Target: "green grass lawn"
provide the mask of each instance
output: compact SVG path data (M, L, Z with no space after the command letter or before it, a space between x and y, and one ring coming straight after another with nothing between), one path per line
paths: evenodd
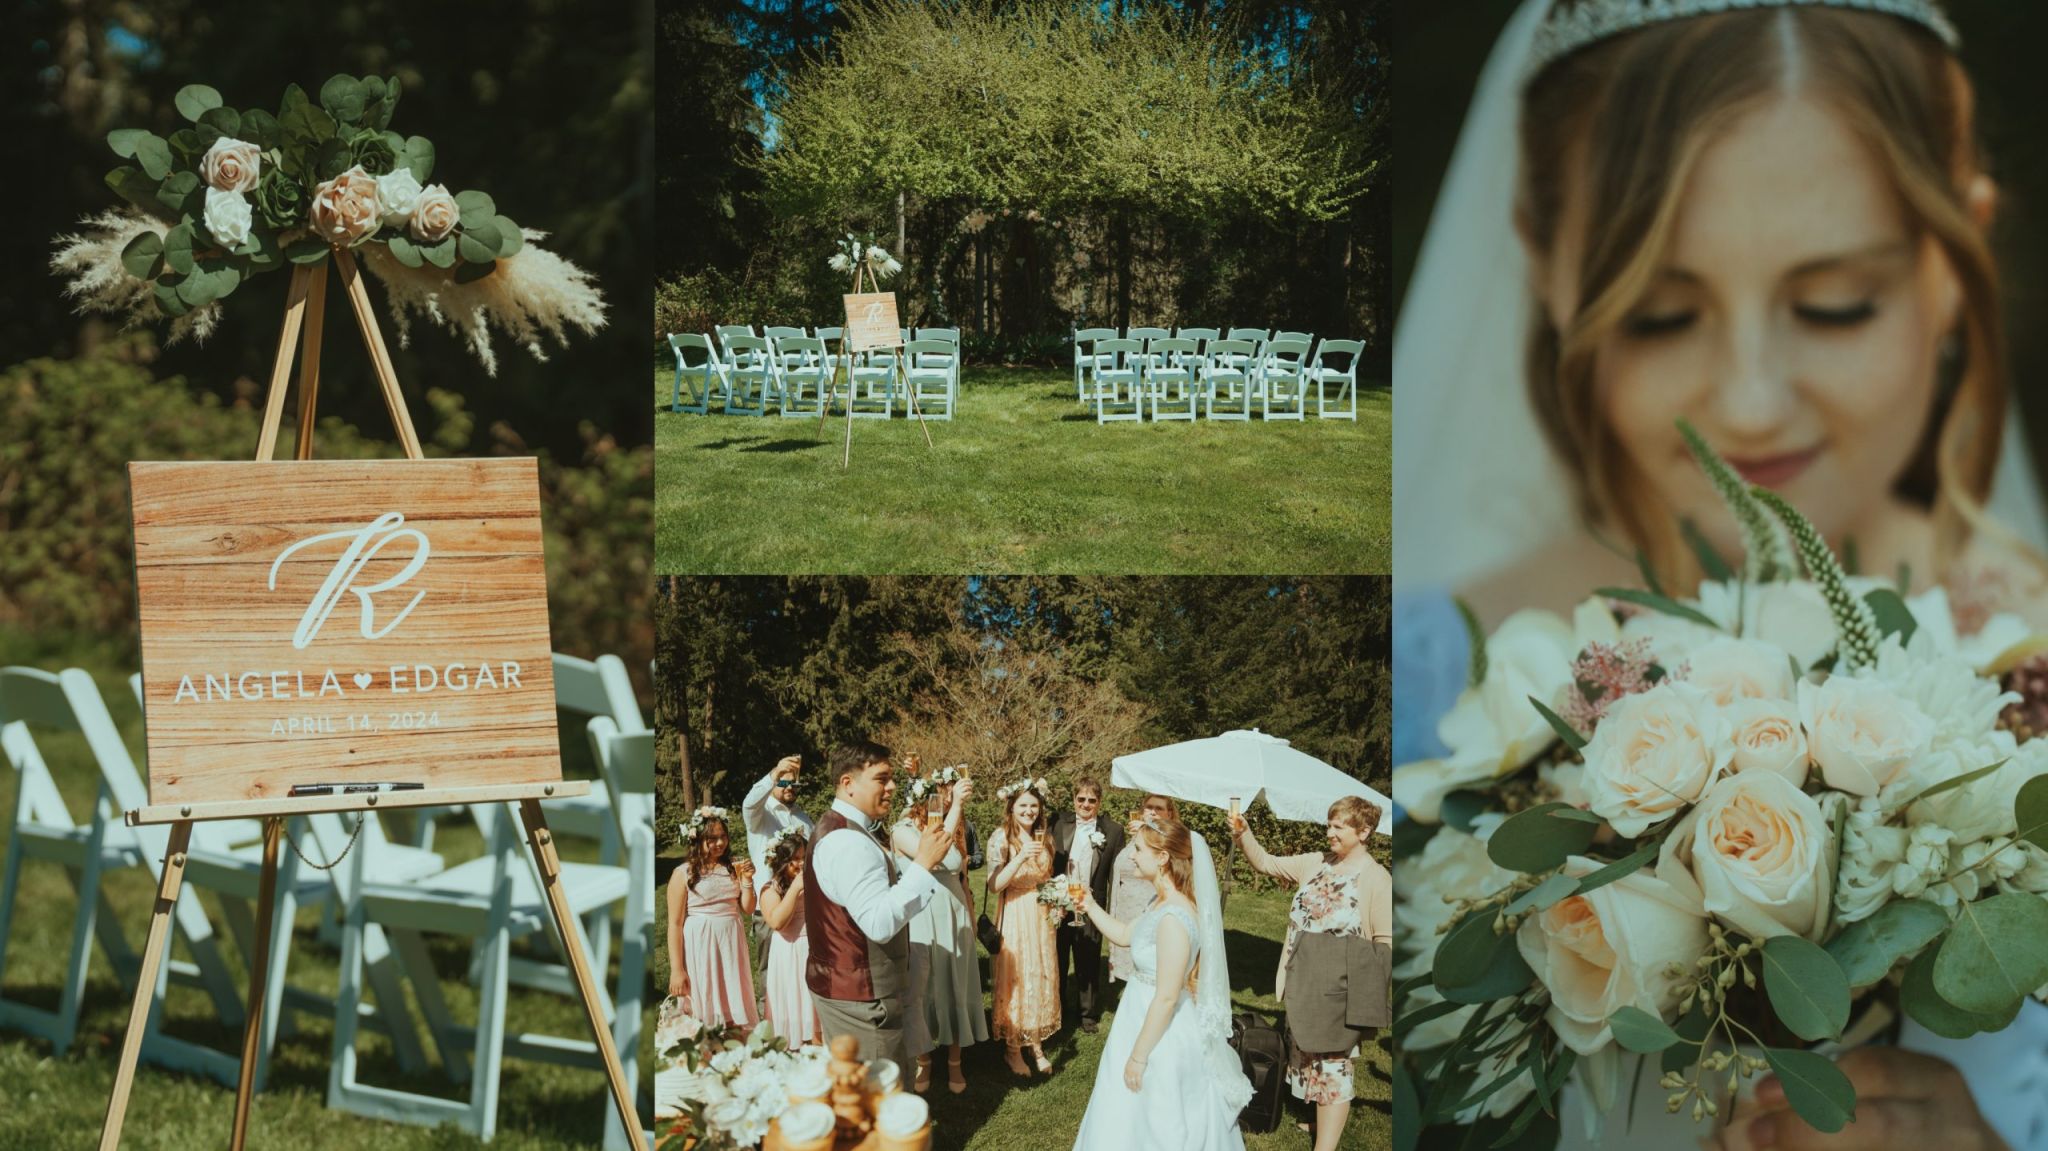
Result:
M1387 572L1391 562L1391 391L1361 386L1357 423L1335 420L1099 424L1075 401L1071 375L1056 369L967 368L954 421L929 424L935 447L928 450L913 420L854 420L851 469L841 470L844 418L822 428L815 418L701 416L667 411L674 370L656 374L657 571L671 573L951 573L963 571L1146 574Z
M97 1146L133 990L119 984L103 956L95 949L79 1037L62 1057L43 1041L0 1031L0 1148L58 1149ZM332 1021L297 1014L295 1031L279 1040L270 1082L252 1105L250 1148L421 1150L484 1146L453 1128L419 1128L360 1118L325 1108ZM502 1079L496 1151L597 1147L609 1098L601 1074L508 1058ZM48 1008L56 1001L76 903L72 883L58 866L31 862L24 872L0 990L9 998ZM136 1079L123 1133L123 1147L174 1150L222 1147L231 1128L233 1090L218 1083L143 1064ZM0 664L25 663L53 670L75 663L91 671L133 750L140 750L141 721L122 669L103 657L37 651L19 637L0 631ZM588 1039L587 1024L575 1000L513 988L506 1007L507 1028ZM221 1024L205 992L173 984L164 1010L165 1032L235 1052L241 1035ZM89 815L98 777L81 738L38 738L74 819ZM320 941L316 911L299 913L288 973L292 984L332 995L338 982L338 951ZM422 1035L432 1067L424 1079L405 1081L392 1058L388 1040L365 1032L358 1044L361 1080L460 1098L464 1090L441 1077L431 1043ZM146 871L136 868L105 876L104 887L133 948L141 948L156 885ZM467 978L467 941L428 935L442 991L458 1021L474 1022L478 994ZM482 853L481 838L468 820L443 820L434 846L450 865ZM242 962L213 896L200 894L238 971ZM651 1052L639 1051L642 1115L651 1114ZM0 810L13 811L18 779L7 770L0 782ZM596 845L563 838L563 856L592 861ZM606 985L617 984L617 930ZM652 1036L654 996L642 1034ZM0 824L0 848L12 829Z
M1045 1048L1056 1070L1049 1076L1019 1081L1004 1064L1001 1045L991 1042L963 1049L963 1071L970 1088L957 1097L945 1089L944 1051L936 1054L933 1089L927 1094L935 1124L934 1151L1061 1151L1072 1146L1087 1106L1111 1020L1107 1013L1097 1034L1085 1034L1071 1021ZM1278 1013L1281 1004L1270 994L1284 936L1290 892L1240 889L1227 898L1226 937L1236 1007ZM1392 1146L1390 1036L1383 1032L1377 1041L1366 1045L1356 1065L1357 1100L1340 1146L1346 1151L1384 1151ZM1247 1151L1307 1151L1311 1137L1295 1128L1293 1120L1309 1115L1303 1108L1271 1134L1245 1135ZM972 893L978 904L985 872L971 874ZM992 987L988 958L983 954L983 987ZM665 951L655 962L665 983L667 969Z

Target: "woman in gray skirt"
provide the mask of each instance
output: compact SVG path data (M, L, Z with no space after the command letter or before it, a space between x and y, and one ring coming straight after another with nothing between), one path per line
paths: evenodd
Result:
M1232 832L1250 864L1260 872L1296 885L1276 984L1297 1049L1287 1077L1294 1095L1316 1106L1315 1151L1335 1151L1354 1097L1353 1062L1367 1025L1384 1026L1389 992L1385 950L1391 941L1392 889L1390 874L1371 857L1365 846L1382 815L1376 804L1351 795L1335 802L1328 811L1327 852L1272 857L1261 848L1242 816L1232 816Z
M931 1051L942 1046L948 1049L948 1090L958 1095L967 1089L961 1062L961 1048L989 1038L975 937L973 907L966 888L966 853L963 807L973 788L970 781L950 767L913 782L909 790L909 810L893 831L893 844L899 852L913 856L924 821L940 818L955 844L932 874L942 888L909 923L914 988L921 988L922 1014L914 1006L905 1036L918 1065L913 1090L927 1091L931 1076Z

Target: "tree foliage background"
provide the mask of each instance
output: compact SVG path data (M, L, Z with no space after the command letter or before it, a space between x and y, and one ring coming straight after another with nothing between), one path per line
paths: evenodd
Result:
M905 259L905 273L893 283L908 323L959 326L971 352L1021 358L1050 357L1071 325L1194 324L1292 327L1363 338L1383 363L1388 309L1389 134L1385 0L1248 0L1244 3L925 0L696 0L665 5L659 20L662 119L660 273L655 335L727 322L814 324L833 314L845 283L824 266L833 237L868 232Z
M9 546L0 566L0 627L30 627L60 648L64 634L132 638L124 464L133 458L246 458L253 447L261 385L268 379L283 310L282 276L230 297L219 331L204 345L159 348L158 333L119 333L107 319L75 317L47 263L51 240L83 216L118 204L102 177L119 162L104 142L110 128L141 127L164 133L180 123L171 98L185 83L209 83L236 104L272 107L290 82L314 91L333 73L397 75L405 86L393 127L438 142L438 180L489 188L508 214L552 233L548 245L593 273L608 300L609 327L536 360L501 337L499 374L492 379L451 334L416 326L409 349L400 349L374 278L370 286L408 403L432 452L541 455L556 646L581 653L617 652L645 678L651 644L651 421L644 402L645 330L653 265L644 239L653 233L653 8L650 0L422 4L369 0L297 7L240 0L27 0L10 8L0 80L0 126L20 166L9 197L16 256L0 282L0 526ZM322 363L320 455L388 453L392 432L354 323L333 292Z
M1389 785L1389 603L1384 580L1361 577L920 577L663 577L657 585L659 838L668 844L694 802L737 807L748 788L785 754L804 757L799 800L812 813L829 805L832 786L823 769L832 749L854 740L875 737L899 754L918 753L927 767L964 762L984 789L971 806L977 827L993 827L998 816L995 786L1028 775L1046 777L1060 806L1083 774L1107 783L1111 757L1152 746L1257 726L1386 791ZM1264 843L1307 850L1321 840L1318 825L1281 823L1266 815L1255 822ZM1221 813L1190 812L1191 826L1221 835ZM1111 794L1109 814L1122 815L1133 797Z

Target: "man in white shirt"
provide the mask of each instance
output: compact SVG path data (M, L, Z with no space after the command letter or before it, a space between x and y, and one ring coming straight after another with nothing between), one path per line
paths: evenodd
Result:
M761 892L771 877L767 856L775 836L791 825L803 826L808 837L814 826L813 820L795 805L795 794L801 766L801 756L789 755L784 757L750 789L743 801L742 808L749 857L754 862L753 883L757 909ZM751 958L756 985L761 987L764 977L770 931L758 909L750 918Z
M1103 787L1095 779L1083 778L1076 782L1072 812L1060 816L1054 827L1055 866L1066 875L1090 887L1100 905L1108 906L1115 859L1124 846L1125 830L1111 821L1099 819ZM1106 997L1101 976L1103 939L1090 921L1070 922L1063 919L1056 934L1057 961L1062 983L1063 1018L1079 1018L1082 1031L1096 1033ZM1068 973L1070 956L1073 969Z
M834 753L830 769L836 784L835 801L816 825L805 873L804 906L810 951L805 974L828 1042L840 1034L857 1037L864 1060L894 1059L906 1086L914 1080L914 1065L903 1037L906 1011L923 1009L911 980L908 922L941 887L930 872L943 860L951 841L938 820L928 824L921 835L916 856L898 873L898 861L883 842L896 787L888 749L865 741Z

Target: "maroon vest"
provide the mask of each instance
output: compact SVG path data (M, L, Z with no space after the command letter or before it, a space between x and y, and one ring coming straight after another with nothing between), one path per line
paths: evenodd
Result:
M804 901L805 929L810 944L805 979L812 994L835 1000L857 1002L878 1000L901 994L907 985L908 927L885 944L874 944L846 910L826 897L818 885L815 869L815 851L826 835L843 828L851 828L857 833L866 834L836 810L830 808L816 821L804 871ZM890 860L891 881L896 872Z

